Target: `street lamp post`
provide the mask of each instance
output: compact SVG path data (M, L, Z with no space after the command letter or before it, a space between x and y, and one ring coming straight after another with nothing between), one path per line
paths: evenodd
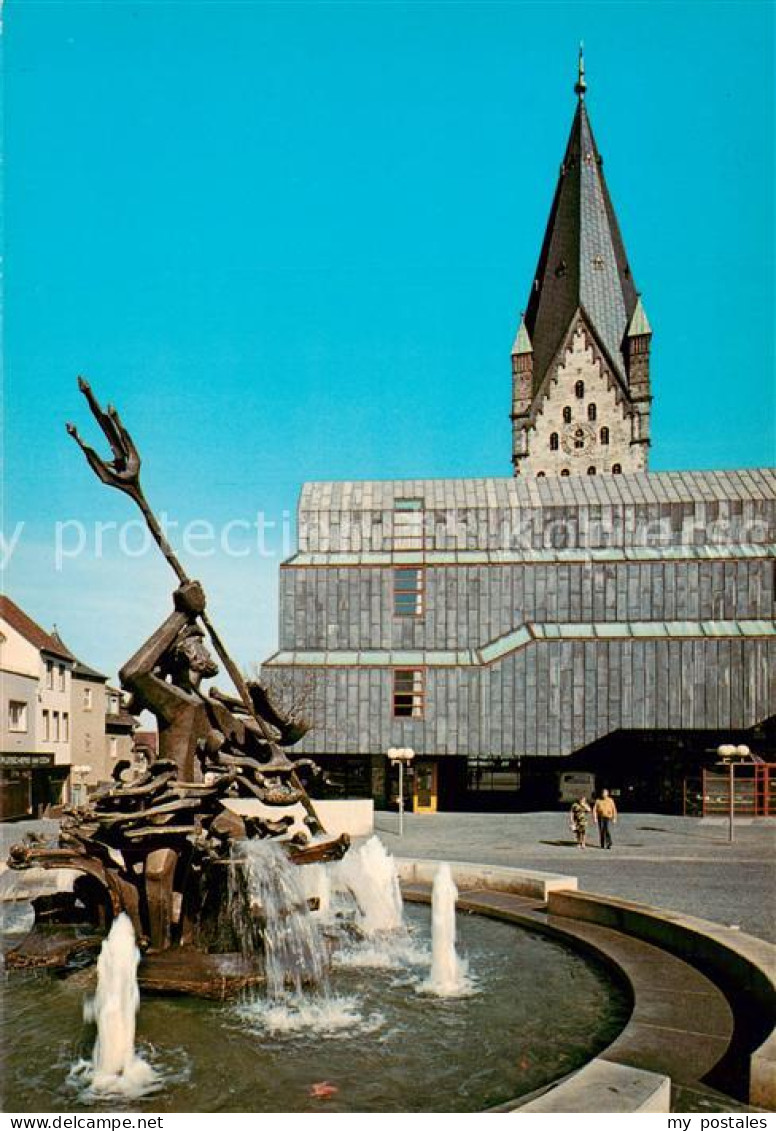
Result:
M736 758L744 759L750 755L750 750L748 746L742 745L723 744L718 747L718 754L723 762L728 765L728 781L729 795L728 818L728 841L732 844L735 838L734 832L735 812L735 774L734 767Z
M392 765L397 763L399 768L399 792L398 796L399 810L399 836L403 837L404 800L403 777L404 766L410 764L416 753L410 748L391 748L387 751L387 755Z

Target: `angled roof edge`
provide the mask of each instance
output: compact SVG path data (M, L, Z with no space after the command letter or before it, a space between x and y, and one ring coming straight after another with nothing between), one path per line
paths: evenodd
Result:
M529 354L533 352L532 344L525 323L525 318L522 314L519 327L510 353L514 356Z
M71 663L75 662L75 657L56 635L48 632L43 628L7 595L0 595L0 618L5 619L10 626L30 644L41 652L45 652L59 659L64 659Z
M640 294L638 300L628 327L627 332L627 337L647 336L651 336L652 332L642 301Z
M549 395L549 389L565 354L569 349L580 322L593 339L617 385L622 398L630 405L630 395L617 367L613 362L600 336L597 332L590 317L582 306L578 306L558 349L549 363L544 376L534 394L530 410L527 417L529 427L533 426L537 417L542 410L543 402Z

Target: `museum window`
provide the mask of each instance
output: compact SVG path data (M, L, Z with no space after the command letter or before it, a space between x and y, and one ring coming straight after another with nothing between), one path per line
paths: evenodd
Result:
M9 731L17 733L26 733L28 729L27 720L27 712L28 706L26 702L10 700L8 706L8 727Z
M93 693L92 688L86 686L83 690L83 709L86 711L91 711L93 707Z
M595 403L590 403L588 406L588 419L592 422L596 421L597 417L597 407Z
M591 476L596 474L596 467L594 466L589 466L587 470L587 475Z
M53 711L52 716L52 721L53 725L52 730L52 737L54 742L60 742L60 713L57 711Z
M48 709L44 709L42 713L43 741L50 741L51 728L50 727L50 713Z
M617 463L612 466L612 474L621 474L622 472L621 464Z
M559 474L563 477L569 477L570 473L569 469L567 468L563 468Z
M422 718L424 714L424 669L398 669L394 671L393 694L393 716L399 718Z
M393 608L395 616L408 617L420 617L423 613L423 597L424 583L423 570L419 568L409 568L403 567L393 570Z
M323 756L316 759L324 773L325 783L323 799L372 799L372 770L370 757L349 756L343 757L331 757Z
M567 424L571 423L572 415L570 407L566 406L563 409L563 421Z
M52 661L46 661L46 688L53 690L54 686L54 666Z
M65 668L63 664L59 664L57 669L58 673L58 687L59 691L65 691L66 687L65 674Z
M575 394L578 399L583 399L585 391L584 382L580 380L576 382L575 387Z
M399 498L394 501L394 550L419 550L423 548L423 526L424 520L423 503L422 499L406 498Z
M543 471L538 471L537 474L536 478L545 477L545 472Z
M109 736L108 740L109 756L113 759L118 758L118 741L117 737L113 736Z
M600 429L600 443L603 445L608 445L610 441L610 433L608 427L605 426Z
M62 740L65 742L69 742L70 738L69 717L69 712L64 712L62 715Z
M557 432L553 432L550 436L549 445L551 451L557 451L559 448L559 436Z
M518 759L480 757L476 756L467 759L467 787L469 791L488 792L513 792L520 789L520 772Z

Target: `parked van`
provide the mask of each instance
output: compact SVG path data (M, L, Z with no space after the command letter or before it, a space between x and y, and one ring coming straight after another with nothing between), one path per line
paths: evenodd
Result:
M592 772L580 771L567 771L559 774L559 795L558 799L561 804L569 804L583 796L589 799L595 791L595 776Z

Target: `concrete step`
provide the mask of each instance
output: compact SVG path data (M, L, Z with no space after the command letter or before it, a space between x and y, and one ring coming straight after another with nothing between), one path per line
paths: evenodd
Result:
M768 1109L752 1106L736 1100L724 1094L704 1085L673 1085L671 1093L671 1113L767 1113Z

